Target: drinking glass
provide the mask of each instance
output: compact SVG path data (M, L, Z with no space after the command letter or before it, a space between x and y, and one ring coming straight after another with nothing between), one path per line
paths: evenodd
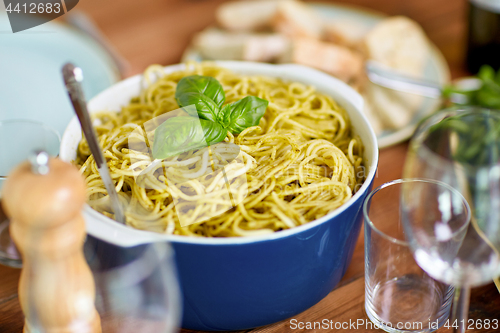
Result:
M431 276L443 282L455 285L455 298L453 312L454 331L464 332L467 325L467 317L470 288L488 283L500 274L500 111L471 107L459 109L449 109L441 111L429 118L420 125L411 141L404 171L404 176L438 180L448 184L462 193L471 207L471 223L462 229L443 220L422 217L416 224L414 214L427 212L426 203L426 194L416 193L414 189L408 187L403 189L403 200L405 204L403 219L416 262Z
M109 333L171 333L179 331L182 307L173 250L168 242L159 242L146 244L133 247L119 247L99 240L88 235L84 247L85 258L91 270L95 284L95 308L99 315L102 332ZM43 321L38 314L40 304L34 302L36 294L28 294L28 307L30 315L30 327L34 328L36 332L43 331ZM34 279L27 284L40 283L41 270L48 268L42 265L38 266L36 262L43 262L43 254L39 252L30 254L33 259L39 256L39 260L33 260L31 274L24 275L26 279ZM74 326L89 317L87 311L81 311L74 319ZM58 283L62 286L68 281L62 280ZM58 314L55 309L52 315L57 318Z
M37 121L25 120L6 120L0 122L0 263L6 265L13 267L21 267L21 260L14 244L10 237L9 230L9 222L5 214L2 209L1 198L9 193L2 193L2 185L8 175L12 169L29 158L34 151L41 150L45 151L51 156L57 156L59 151L60 139L58 132L46 125Z
M437 193L446 193L449 199L446 213L465 224L469 221L469 210L466 202L460 194L445 184L437 182L414 179L405 179L389 182L379 187L369 194L364 204L365 236L365 308L368 316L377 327L389 332L431 332L443 326L449 315L453 293L453 287L435 280L419 267L413 258L402 223L402 203L399 196L404 186L418 188L428 194L426 198L429 205L435 206L439 203Z
M88 236L85 245L85 256L93 274L96 285L96 308L101 317L102 331L112 333L171 333L179 330L181 316L181 301L173 250L168 242L158 242L126 248L112 245Z

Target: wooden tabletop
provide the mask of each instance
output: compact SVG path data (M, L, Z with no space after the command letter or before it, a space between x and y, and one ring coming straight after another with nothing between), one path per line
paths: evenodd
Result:
M83 10L90 15L115 47L130 63L130 75L142 72L148 65L156 63L164 65L178 63L185 48L188 44L192 35L214 22L215 8L225 0L151 0L147 1L127 0L114 1L86 0L80 2L76 9ZM466 24L466 0L338 0L337 3L347 3L367 7L391 15L406 15L420 23L430 38L439 48L449 63L453 79L467 74L463 65L463 55ZM300 321L307 322L320 321L324 319L335 322L347 322L367 318L364 308L364 285L363 230L360 235L350 267L339 285L321 302L294 318ZM18 301L17 288L20 270L0 266L0 333L17 333L22 331L23 318ZM494 285L490 285L473 289L469 315L471 319L500 319L500 296ZM380 161L374 187L394 179L400 178L408 144L404 143L380 151ZM256 332L291 332L290 321L281 322L251 331ZM359 330L349 328L337 330L341 332L382 332L381 330L369 329ZM497 332L498 330L484 329L471 330L467 332ZM448 332L444 328L437 332Z

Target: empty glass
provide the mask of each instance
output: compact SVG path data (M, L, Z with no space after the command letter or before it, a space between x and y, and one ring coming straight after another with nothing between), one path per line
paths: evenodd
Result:
M422 220L420 224L408 224L410 243L417 261L430 275L438 280L455 285L455 298L452 322L459 324L452 328L454 332L466 332L470 288L486 284L500 276L500 112L479 107L462 107L441 110L422 122L411 140L404 170L404 176L410 178L424 178L442 181L459 191L467 200L471 208L471 222L460 234L461 238L449 241L442 236L443 224L433 220ZM415 207L422 204L418 201L413 201L410 193L407 197L407 202ZM450 226L450 232L455 232L454 227Z
M58 132L46 125L37 121L25 120L6 120L0 122L0 264L16 267L21 267L21 260L16 248L9 235L9 222L2 209L1 202L2 195L9 195L6 193L2 193L2 186L7 176L13 168L27 159L35 150L44 150L51 156L57 156L59 151L60 139Z
M91 270L95 284L95 306L100 318L99 322L103 333L173 333L179 331L182 307L173 250L168 242L151 243L132 247L119 247L99 240L88 235L84 247L85 258ZM61 313L54 309L48 319L41 303L36 301L41 295L36 292L36 288L30 288L27 297L28 302L27 307L30 314L30 326L34 332L43 332L46 324L51 324L54 317L60 320ZM35 258L31 264L31 274L24 275L28 285L36 286L42 276L59 279L58 283L63 290L68 281L42 270L47 270L46 262L42 265L36 265L44 260L44 254L38 251L31 254L31 258ZM79 308L81 312L74 314L73 326L77 327L83 323L88 323L88 311L83 311ZM56 298L58 289L51 292ZM83 329L78 332L89 331Z
M400 197L403 186L421 185L425 183L425 191L429 191L429 202L437 198L432 196L432 188L436 192L448 194L450 198L455 200L448 207L447 212L458 218L468 219L468 208L467 204L461 195L442 183L415 179L394 180L379 187L369 194L364 204L365 234L365 308L368 316L375 325L388 332L432 332L444 325L449 315L454 289L450 286L435 280L420 268L414 260L405 236L402 218L402 208Z
M161 333L170 333L179 331L181 315L181 301L173 250L169 243L163 242L154 243L125 248L112 245L88 236L85 245L85 255L93 274L96 285L96 307L101 317L102 332L111 333Z

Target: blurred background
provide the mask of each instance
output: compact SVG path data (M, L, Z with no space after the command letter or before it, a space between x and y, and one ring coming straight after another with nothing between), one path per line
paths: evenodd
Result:
M85 77L83 87L87 100L120 79L143 72L151 64L169 65L188 60L243 60L285 63L292 62L314 67L345 81L362 94L366 102L364 111L378 136L380 149L391 146L409 138L419 120L441 106L439 98L431 98L393 91L370 84L363 66L366 60L376 60L388 69L441 86L447 85L451 80L471 74L465 63L469 6L485 0L407 0L271 1L177 0L150 0L139 3L132 0L113 1L81 0L72 10L50 22L12 34L5 10L0 6L0 72L3 78L0 82L0 119L27 118L40 121L55 128L61 135L72 116L60 75L60 67L69 60L82 68ZM279 2L295 3L279 13L282 21L275 19L276 7L257 4ZM494 14L488 29L496 30L498 15ZM390 16L400 16L399 20L390 20ZM7 8L8 15L13 14L12 8ZM227 5L241 2L242 6ZM483 23L484 15L478 19Z
M110 40L116 48L131 64L130 74L141 73L149 64L156 63L167 65L179 62L185 49L190 43L192 36L215 22L217 8L226 0L144 0L140 5L134 0L107 1L89 0L82 0L75 9L84 11L92 17L102 31ZM343 4L362 7L390 15L404 15L418 22L432 42L437 45L449 63L453 77L463 76L467 74L464 64L467 24L468 0L356 0L312 1L305 0L305 2Z

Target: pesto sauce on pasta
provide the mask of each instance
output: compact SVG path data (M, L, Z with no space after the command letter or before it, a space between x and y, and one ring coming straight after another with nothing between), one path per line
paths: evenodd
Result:
M176 235L218 237L248 236L270 233L308 223L325 215L347 202L364 181L364 173L360 171L363 163L363 146L359 137L352 134L350 121L346 113L332 98L298 82L287 82L272 77L238 74L210 63L187 63L185 70L165 74L162 66L151 66L145 71L142 92L119 112L103 112L96 115L100 122L96 130L120 198L127 202L126 215L127 224L135 228ZM228 104L250 95L257 96L270 102L258 126L248 128L235 137L229 131L225 141L239 145L239 165L246 175L246 191L243 195L238 188L231 190L232 197L239 198L236 206L204 221L181 227L173 198L183 194L162 185L164 181L163 172L173 172L171 166L182 169L187 180L183 186L191 186L193 193L203 193L200 189L216 189L215 178L209 175L212 171L208 158L213 155L215 162L225 166L224 152L209 151L210 147L182 154L182 161L175 157L160 161L152 161L149 154L133 152L127 143L131 136L144 131L145 122L179 108L175 98L176 85L180 78L191 75L214 76L223 86ZM77 163L86 180L88 201L92 208L112 218L106 191L85 139L78 145ZM207 197L207 207L195 207L194 218L205 209L217 212L217 202ZM136 181L137 171L149 170L148 186L139 186ZM230 183L242 172L229 168L226 172ZM180 177L176 170L172 176Z

